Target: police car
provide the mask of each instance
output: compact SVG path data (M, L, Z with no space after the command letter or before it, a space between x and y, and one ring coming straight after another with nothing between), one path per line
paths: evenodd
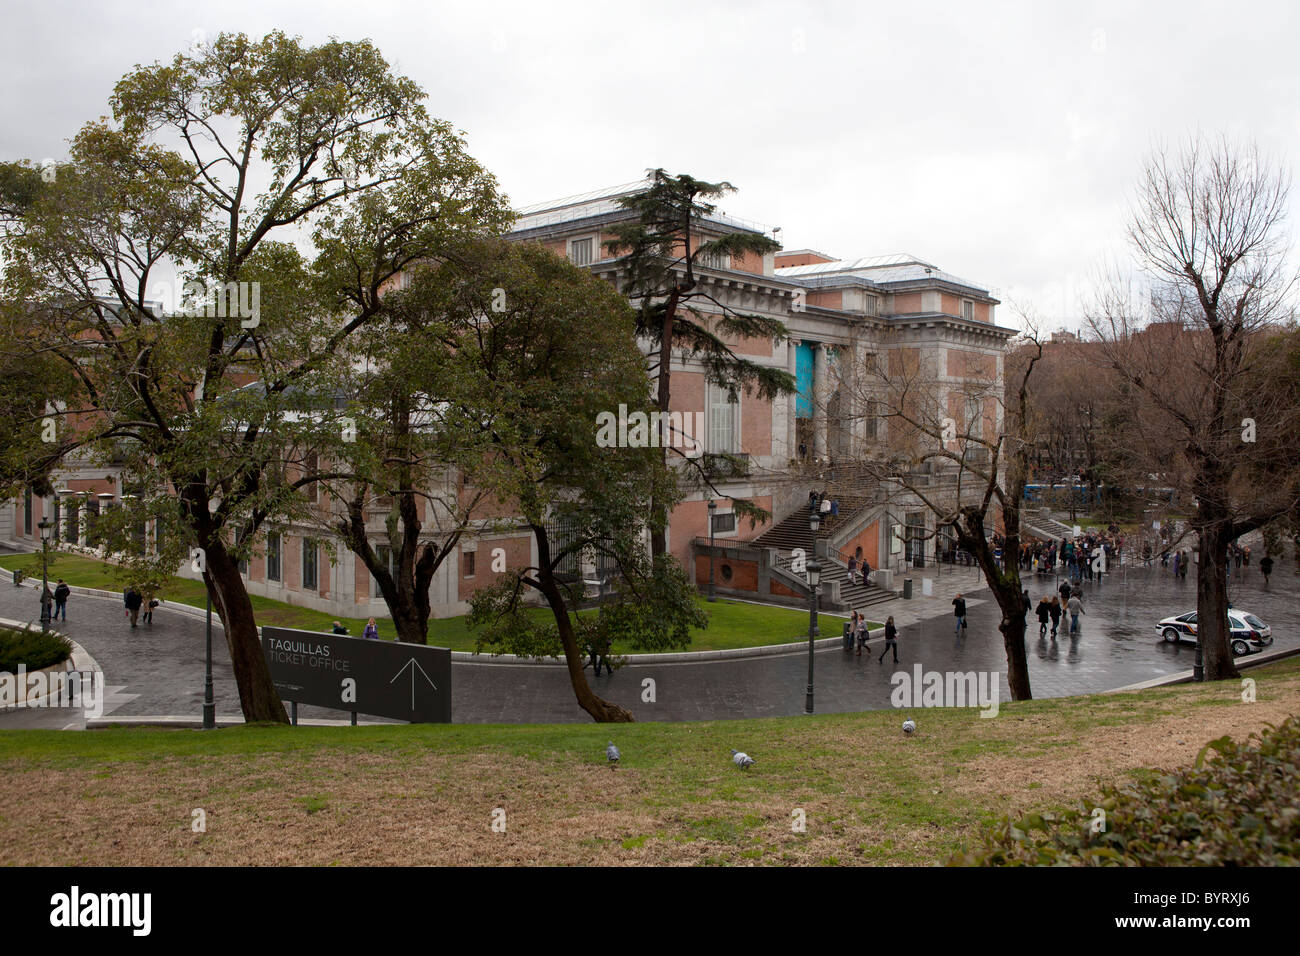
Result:
M1229 644L1234 655L1241 656L1262 650L1273 643L1271 628L1251 613L1241 609L1231 608L1227 612L1231 629ZM1165 618L1155 627L1166 642L1175 643L1182 641L1195 642L1197 638L1197 612L1191 612L1178 616Z

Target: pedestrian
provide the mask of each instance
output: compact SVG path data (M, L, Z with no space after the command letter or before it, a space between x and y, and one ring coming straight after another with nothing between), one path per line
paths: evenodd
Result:
M1085 613L1082 603L1078 595L1074 594L1067 603L1071 621L1070 630L1071 635L1078 633L1079 628L1078 623L1078 619L1079 615Z
M851 585L855 584L855 574L857 567L857 560L855 556L850 556L847 563L847 573L848 583Z
M127 588L124 597L124 606L132 628L136 628L138 624L139 613L143 602L142 596L138 590L132 585Z
M1051 611L1051 603L1048 597L1044 595L1037 606L1036 610L1036 614L1040 624L1040 629L1039 634L1041 639L1046 637Z
M1181 558L1181 562L1179 570L1179 579L1185 582L1188 572L1189 557L1187 552L1184 550L1179 552Z
M43 624L48 624L51 620L54 601L53 595L47 584L42 586L42 592L40 598L40 619Z
M861 563L862 583L864 587L870 585L869 576L872 570L868 560L864 557Z
M336 620L332 622L332 633L336 635L348 635L348 629L342 625L340 621Z
M888 616L885 626L885 647L877 662L883 664L883 658L892 648L893 656L893 661L896 665L898 662L897 644L898 632L892 616Z
M1031 607L1031 600L1027 588L1022 594L1023 611L1022 618L1022 623L1027 627L1027 622Z
M153 622L152 618L153 610L157 607L160 602L154 599L152 590L144 593L142 601L142 605L143 613L142 618L143 622L151 626Z
M70 587L60 578L54 591L54 598L55 604L54 619L58 620L61 614L63 619L66 623L66 606L67 600L70 595Z
M1054 641L1057 635L1063 610L1059 596L1053 596L1049 609L1049 613L1051 620L1051 637Z
M868 623L864 614L860 614L857 629L856 638L859 646L858 653L860 655L863 648L869 650L869 632Z
M823 493L820 498L819 511L824 516L829 516L832 509L832 501Z
M612 667L607 660L608 648L608 643L599 643L594 640L588 645L592 665L595 677L599 677L603 666L607 674L612 676Z
M363 639L374 640L379 640L379 634L376 619L372 617L368 621L363 633Z
M1249 546L1247 546L1242 549L1242 566L1249 569L1250 563L1251 550Z
M817 493L814 491L810 491L809 498L809 507L810 513L814 513L818 510Z
M1173 559L1173 574L1177 579L1179 576L1181 557L1181 552L1175 552Z
M1058 590L1062 604L1067 603L1073 590L1069 580L1064 580L1059 587Z
M958 593L951 603L954 608L955 626L955 634L960 635L962 630L967 627L966 615L967 615L966 603L961 593Z
M1259 562L1259 568L1264 577L1266 586L1268 585L1268 580L1272 570L1274 563L1270 555L1266 554Z

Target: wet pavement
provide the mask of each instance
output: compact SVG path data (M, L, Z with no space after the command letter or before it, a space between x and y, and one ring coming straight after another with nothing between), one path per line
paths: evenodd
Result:
M1194 645L1165 645L1154 629L1158 619L1195 609L1195 579L1180 583L1158 566L1108 574L1102 583L1085 583L1080 635L1038 640L1036 618L1030 613L1028 652L1033 695L1042 698L1108 690L1189 669L1194 661ZM129 629L118 599L72 595L67 634L84 646L103 668L109 696L104 716L201 715L203 684L203 621L161 607L152 628ZM804 712L808 655L801 653L695 663L630 664L591 682L597 693L631 710L639 720L700 720L792 715ZM901 628L898 666L877 660L885 645L878 638L862 656L833 647L815 653L815 710L820 713L889 708L894 671L983 672L997 673L1003 701L1009 700L998 611L987 590L969 592L966 636L957 636L947 599L915 599L916 611L933 610L934 617ZM453 663L453 712L456 722L583 722L590 719L576 706L565 670L557 665ZM1300 627L1297 623L1300 583L1291 560L1279 561L1267 589L1257 567L1231 577L1229 591L1233 606L1254 612L1273 628L1274 648L1300 647ZM214 627L214 682L218 717L239 717L238 699L222 632ZM25 620L36 615L36 591L6 586L0 589L0 617ZM51 716L19 711L0 713L0 729L50 723ZM1034 601L1056 589L1056 579L1043 577L1026 582ZM301 707L300 717L347 718L343 712ZM839 633L840 619L824 618L823 635Z

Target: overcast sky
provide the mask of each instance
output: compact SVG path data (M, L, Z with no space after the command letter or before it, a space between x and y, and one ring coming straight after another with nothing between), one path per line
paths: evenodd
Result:
M730 214L779 227L786 248L811 247L840 258L908 252L1033 309L1049 327L1074 327L1087 278L1107 255L1122 255L1124 221L1143 158L1156 144L1177 144L1195 131L1255 140L1267 155L1291 168L1300 153L1300 74L1295 3L954 3L776 2L697 0L688 3L444 2L178 3L137 0L19 5L3 0L7 45L0 69L0 159L62 158L80 125L105 113L112 85L135 64L169 59L198 37L236 30L258 37L277 27L308 41L370 38L394 67L427 90L429 111L466 131L471 153L493 171L517 206L634 180L655 165L740 187L720 207ZM1300 226L1300 196L1292 195L1292 233ZM1018 325L1004 305L999 324Z

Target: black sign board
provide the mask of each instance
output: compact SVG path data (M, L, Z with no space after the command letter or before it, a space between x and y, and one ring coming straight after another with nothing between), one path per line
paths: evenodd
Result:
M274 627L263 627L261 641L275 686L283 700L371 715L388 717L415 722L451 722L451 653L448 649Z

